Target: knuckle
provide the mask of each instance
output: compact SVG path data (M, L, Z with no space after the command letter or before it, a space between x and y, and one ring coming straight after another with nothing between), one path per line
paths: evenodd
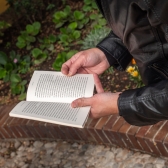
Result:
M85 58L87 54L85 53L87 52L83 51L80 53L80 57Z
M79 100L79 104L81 107L84 106L84 98L80 98Z
M80 55L80 59L82 62L86 59L86 55L82 55L84 54Z

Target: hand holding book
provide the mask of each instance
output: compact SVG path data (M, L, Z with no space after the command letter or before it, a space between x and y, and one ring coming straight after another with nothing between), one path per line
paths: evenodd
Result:
M93 49L90 49L79 52L73 56L67 61L62 65L62 67L61 71L63 74L71 76L77 73L86 74L94 74L94 78L96 89L98 94L94 95L93 97L87 98L80 98L72 102L72 107L78 107L91 106L90 116L94 118L99 118L104 116L113 114L118 113L118 107L117 103L118 99L120 93L103 93L104 91L102 87L101 83L97 75L95 74L100 74L110 67L110 65L104 53L100 49L96 48L91 48Z

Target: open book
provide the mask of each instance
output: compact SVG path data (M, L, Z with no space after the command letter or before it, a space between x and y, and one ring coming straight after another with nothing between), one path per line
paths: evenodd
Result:
M77 74L71 77L67 77L60 72L48 71L35 71L32 77L28 88L26 101L22 101L15 106L9 114L10 116L41 121L58 124L70 126L83 128L88 117L90 109L90 107L72 108L71 106L71 102L76 99L82 97L89 97L93 96L94 84L93 74Z

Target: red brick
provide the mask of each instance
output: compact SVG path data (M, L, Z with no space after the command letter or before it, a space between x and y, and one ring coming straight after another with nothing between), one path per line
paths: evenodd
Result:
M10 121L14 118L8 117L5 122L1 125L1 129L2 127L7 134L8 134L9 138L18 138L14 135L16 134L14 133L16 130L15 131L11 130L11 129L8 125L9 122L10 124Z
M6 105L4 109L1 111L0 116L0 125L3 125L1 124L6 125L3 123L6 123L6 119L11 118L9 115L9 113L13 108L16 104L11 104L13 105Z
M2 124L3 126L3 123L2 118L3 120L5 113L7 115L4 111L5 108L8 108L6 107L4 107L3 110L0 111L0 128Z
M22 126L18 125L19 126L15 126L15 127L21 135L22 138L32 138L30 137L29 137L27 133L22 129Z
M140 128L141 127L135 126L132 125L128 131L127 134L128 137L132 143L132 144L134 147L134 149L137 149L142 151L143 149L140 145L136 137L135 136L135 135L138 131Z
M167 134L168 136L168 130L167 132L168 125L168 121L163 121L165 122L161 122L163 123L162 126L156 134L154 138L154 141L159 142L163 142L166 136Z
M54 138L51 134L49 129L46 127L46 123L44 122L38 121L34 123L33 126L35 127L36 131L39 135L41 138Z
M146 133L145 136L146 139L151 139L154 140L152 139L156 136L155 135L162 126L163 124L163 122L159 122L156 124L151 126Z
M98 122L95 126L95 129L97 129L101 130L107 122L109 120L109 116L104 117L100 118Z
M6 132L7 132L11 139L12 138L17 138L14 133L10 126L6 126L4 127L3 127Z
M1 133L0 131L0 139L4 139L4 137Z
M7 122L6 121L9 117L9 112L11 108L10 106L6 106L3 110L2 112L1 110L0 119L0 126L4 125L3 126L5 125L3 124Z
M88 126L88 130L89 132L95 139L98 143L102 143L103 141L100 136L96 133L95 128L96 124L98 123L100 119L93 119Z
M4 129L3 127L7 126L6 125L6 121L12 118L10 116L9 118L9 113L11 110L15 105L9 105L7 106L3 106L5 107L1 110L0 115L0 127L1 137L3 137L7 139L9 138L13 138L13 134L8 128Z
M7 126L16 126L21 124L19 123L21 123L23 119L22 118L18 118L12 117L11 118L10 122L7 123Z
M29 126L27 124L29 120L25 119L22 119L20 123L20 125L21 127L28 136L30 138L34 138L34 135L33 135L31 130L29 130Z
M165 147L166 151L168 151L168 133L167 133L168 123L167 123L168 121L166 123L165 126L163 127L163 130L159 132L160 133L160 136L159 135L157 136L158 139L161 139L163 137L165 139L163 140L163 146ZM160 136L162 136L161 138ZM160 138L159 138L160 137Z
M4 122L1 120L2 121L1 126L2 129L4 130L3 133L6 134L7 137L11 138L15 138L14 134L13 133L10 129L9 127L8 129L8 124L10 121L11 120L14 118L7 116L5 117L5 114L3 117L7 119L4 119L5 122ZM7 112L7 114L8 114L8 113Z
M97 129L95 130L99 136L100 138L101 136L102 142L102 143L109 144L111 144L111 142L103 131L104 130L99 130Z
M19 118L10 117L9 119L8 117L8 121L7 119L4 127L4 124L3 126L12 137L10 138L14 138L16 135L17 134L16 131L18 131L18 134L22 136L20 138L27 138L27 134L26 136L25 134L21 128L20 129L20 124L22 120L23 119ZM13 131L13 127L15 127L14 129L14 133ZM18 138L20 137L16 137Z
M5 106L0 106L0 121L3 116L4 116L5 112L4 113L5 108L8 108Z
M44 139L45 138L53 139L55 137L53 136L52 135L52 134L48 126L47 128L46 125L48 123L43 122L39 122L38 127L37 125L37 129L40 131L41 130L44 135Z
M103 141L100 136L96 133L94 129L90 128L88 130L91 135L95 138L97 144L98 143L102 143Z
M125 122L125 120L121 117L118 118L118 119L114 124L111 130L115 140L116 145L120 146L121 147L126 147L121 137L118 133L119 130Z
M48 138L48 132L46 131L44 126L36 125L33 127L36 129L36 133L37 131L39 135L40 137L41 138Z
M14 137L19 138L23 138L23 137L27 138L27 137L20 127L19 127L22 120L21 118L10 117L3 123L2 127L4 127L4 129L8 132L11 137L12 138L16 138Z
M111 115L106 123L103 127L103 130L106 130L111 131L112 128L115 123L120 117L117 115Z
M117 115L111 115L109 119L105 125L103 126L103 130L106 135L110 141L111 144L116 144L116 141L111 130L113 125L114 125L114 124L119 118L119 116Z
M44 122L34 120L32 124L33 127L37 134L37 138L43 138L47 136L45 130L46 129L42 129L38 126L41 125L39 124L44 125Z
M168 133L166 136L165 134L165 140L164 138L163 144L167 151L168 151Z
M93 135L89 132L88 128L93 119L92 118L88 118L87 122L86 123L84 128L74 128L74 129L78 135L83 141L90 142L97 142L94 136L91 136Z
M75 131L82 141L91 142L95 142L94 138L92 136L88 131L86 127L82 128L74 128Z
M66 139L66 135L63 133L59 127L59 125L55 124L54 123L53 128L58 134L61 140L62 139Z
M52 130L48 128L50 127L47 128L46 126L45 129L48 133L47 135L49 135L47 137L51 139L55 139L55 138L52 133Z
M16 128L17 127L10 127L10 131L11 130L15 137L16 138L22 138L22 137Z
M102 119L92 119L90 123L87 127L89 128L93 128L94 129L96 125L99 121L100 120Z
M158 148L162 156L168 157L168 153L164 145L164 142L163 142L167 134L168 122L168 121L164 121L162 127L161 129L160 127L160 129L156 134L154 138L154 142L156 142Z
M80 136L78 134L75 129L75 127L71 127L73 138L74 136L75 140L81 141L82 140ZM84 127L83 129L85 129Z
M66 141L67 140L72 140L73 139L69 131L68 132L68 128L67 127L69 126L59 125L58 125L62 132L64 133Z
M50 130L50 132L52 135L54 139L61 139L58 133L58 132L55 131L53 127L54 127L55 124L47 123L46 124L46 128Z
M149 152L147 153L152 153L152 152L146 143L144 139L145 134L147 133L151 126L144 126L140 128L138 132L137 132L135 136L139 142L144 151Z
M87 141L90 142L97 142L95 138L91 133L92 132L89 132L88 128L89 130L89 126L92 121L93 120L95 119L89 118L88 118L87 122L83 130L84 130L83 136L84 135L86 138L87 136Z
M30 132L29 135L26 129L25 131L25 126L23 125L22 124L23 121L27 121L27 120L20 118L14 118L7 124L9 128L16 127L17 130L19 131L23 138L31 138L30 134L31 136Z
M0 132L3 138L4 139L8 139L12 137L6 132L7 131L3 129L5 128L0 127Z
M37 132L35 126L37 123L37 121L31 120L27 120L26 125L29 130L31 133L34 139L35 138L40 138L40 136Z
M3 127L4 127L9 134L9 135L13 137L10 138L16 138L14 137L18 138L22 138L20 136L21 134L16 132L19 130L16 128L19 124L20 126L20 123L22 119L21 118L9 117L6 121L2 126Z
M67 127L69 126L63 128L66 134L68 133L69 134L68 141L69 139L74 140L79 140L77 141L81 140L81 139L73 128L74 127Z
M2 132L1 132L3 128L1 128L1 126L0 126L0 137L1 139L5 139L5 137ZM6 131L5 131L6 132ZM5 134L6 134L6 133Z
M95 131L96 131L98 135L99 133L99 135L103 141L103 143L109 144L110 142L107 137L105 133L104 135L103 128L103 127L109 119L109 116L107 116L102 118L101 118L95 127Z
M120 135L125 143L127 148L132 148L133 149L134 148L132 144L127 136L127 133L131 126L131 125L126 122L121 126L121 128L119 130Z
M15 130L19 136L16 137L18 138L27 138L25 135L25 134L20 127L14 126L13 125L12 129L16 129ZM15 133L15 135L16 135L16 134Z
M158 122L158 123L154 125L151 127L150 128L148 132L146 134L144 138L150 148L153 152L155 154L159 156L160 155L160 151L159 151L155 142L154 143L154 138L159 129L163 126L163 122Z

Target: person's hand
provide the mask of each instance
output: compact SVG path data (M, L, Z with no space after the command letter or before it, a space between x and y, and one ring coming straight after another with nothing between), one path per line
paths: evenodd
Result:
M90 115L90 117L95 118L99 118L113 114L117 114L118 112L118 107L117 103L118 99L120 93L118 92L119 93L104 92L104 91L101 84L99 79L97 75L94 75L95 85L96 83L96 89L98 93L99 94L95 94L93 97L87 98L81 98L74 100L71 104L72 107L74 108L78 107L91 106Z
M95 94L93 97L87 98L80 98L73 101L71 105L74 109L76 107L91 106L90 115L90 117L95 118L99 118L113 114L117 114L118 113L118 109L117 102L119 95L119 93L104 92L104 93Z
M77 73L90 74L94 74L94 73L98 74L98 75L102 73L107 69L110 67L109 63L105 55L104 54L100 49L96 48L91 48L93 49L90 49L79 52L73 56L67 61L62 65L61 72L66 75L71 76Z

